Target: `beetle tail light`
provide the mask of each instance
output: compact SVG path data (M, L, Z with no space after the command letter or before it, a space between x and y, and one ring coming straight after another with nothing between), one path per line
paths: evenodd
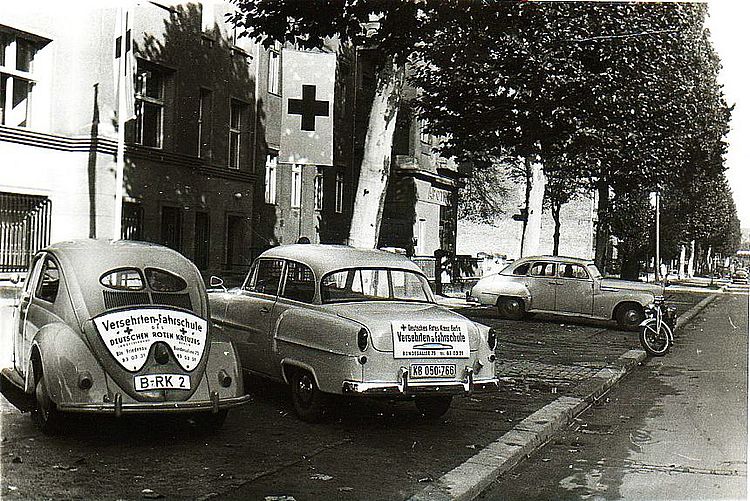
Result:
M496 330L493 326L489 331L487 337L487 342L490 349L490 350L494 351L496 349L497 343L497 332Z
M218 374L218 378L219 382L223 387L227 387L231 386L232 382L232 377L223 369L221 369Z
M368 344L368 339L369 337L367 329L366 330L364 327L359 330L357 337L357 344L360 351L366 351Z

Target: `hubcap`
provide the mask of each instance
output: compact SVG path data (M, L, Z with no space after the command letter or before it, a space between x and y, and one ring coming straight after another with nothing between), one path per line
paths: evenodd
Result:
M300 377L298 383L298 393L300 398L303 402L308 403L312 400L313 388L313 383L310 377L306 374Z

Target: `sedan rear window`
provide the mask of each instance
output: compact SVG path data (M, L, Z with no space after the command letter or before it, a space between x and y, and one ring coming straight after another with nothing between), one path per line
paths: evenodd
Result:
M113 270L101 276L100 283L106 287L118 290L127 290L131 291L144 289L144 284L142 276L139 270L135 268L124 268L122 269Z
M416 273L405 270L370 268L357 268L337 271L326 275L321 282L321 298L323 303L383 300L396 300L430 302L430 297L427 291L429 287L425 278Z
M155 291L160 292L176 292L184 290L187 286L186 281L180 277L167 271L155 268L146 268L145 273L146 279L150 288Z

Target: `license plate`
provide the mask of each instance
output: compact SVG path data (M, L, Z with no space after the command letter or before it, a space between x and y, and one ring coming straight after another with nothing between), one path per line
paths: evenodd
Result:
M410 377L415 379L426 378L455 378L456 374L456 364L412 364L410 367Z
M190 390L190 378L188 375L168 374L148 374L150 375L134 376L134 386L137 391L159 390L168 389L179 389Z

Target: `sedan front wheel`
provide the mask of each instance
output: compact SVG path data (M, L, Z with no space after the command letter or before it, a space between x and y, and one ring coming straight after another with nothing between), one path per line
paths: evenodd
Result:
M617 313L616 318L618 325L625 330L635 330L645 318L645 315L642 307L637 304L627 304L620 307Z

